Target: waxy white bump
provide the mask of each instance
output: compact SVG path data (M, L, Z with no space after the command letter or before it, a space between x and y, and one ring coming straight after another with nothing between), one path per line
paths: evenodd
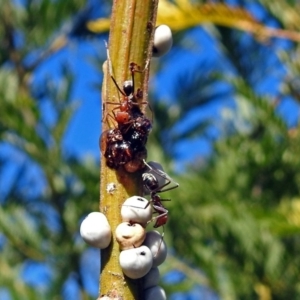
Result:
M152 207L148 200L142 197L138 196L133 196L127 199L126 199L122 206L121 210L121 214L123 222L139 223L143 226L146 226L149 221L151 220L152 216Z
M80 234L84 241L91 246L96 247L102 249L107 248L111 241L111 229L109 224L105 215L99 212L91 212L82 222L80 228Z
M122 269L124 274L128 277L132 279L137 279L142 277L146 275L152 267L153 261L152 254L149 248L145 246L140 247L122 251L120 254L119 259L120 265Z
M145 290L144 296L144 300L154 300L152 299L159 300L164 300L168 299L166 297L165 291L159 286L155 286Z
M145 230L140 224L136 223L123 222L117 226L115 234L116 234L116 239L119 244L121 250L125 250L138 247L142 245L143 241L145 240L146 232Z
M171 48L173 43L172 33L170 28L166 25L161 25L157 27L156 27L154 35L153 50L153 55L154 57L158 57L162 56L168 52Z
M167 248L166 244L163 239L162 235L157 231L150 231L146 233L146 237L144 243L142 244L146 246L150 249L153 256L153 267L156 267L162 264L165 260L167 256Z

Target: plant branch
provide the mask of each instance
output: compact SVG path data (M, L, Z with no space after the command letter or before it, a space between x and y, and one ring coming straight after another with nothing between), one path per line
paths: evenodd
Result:
M114 0L112 12L109 42L109 51L115 79L119 86L122 86L124 81L130 78L129 65L132 61L146 71L135 75L135 86L143 89L143 102L147 102L148 91L149 69L149 64L152 53L153 38L155 26L158 0ZM100 295L106 295L112 298L129 300L134 299L141 299L139 293L138 282L125 278L119 265L119 246L115 239L115 229L121 222L120 209L125 199L131 196L141 194L140 171L130 175L121 168L116 171L108 168L104 157L102 157L101 164L101 180L100 203L100 211L106 215L112 230L112 241L110 245L107 249L102 250L101 257L101 285ZM102 90L103 112L102 120L106 120L105 116L112 111L113 105L105 105L106 102L112 102L119 103L119 97L117 89L112 81L109 72L106 62L103 67L104 77ZM115 184L115 190L111 192L107 191L107 186L112 183ZM103 131L108 129L108 124L103 121L102 126Z

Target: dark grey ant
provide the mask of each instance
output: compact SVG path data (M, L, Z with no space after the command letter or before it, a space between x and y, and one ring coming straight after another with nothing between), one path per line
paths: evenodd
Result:
M176 188L180 185L175 182L164 172L162 167L160 164L153 162L146 163L144 159L144 165L146 166L147 170L142 174L142 178L144 187L144 191L149 193L151 198L148 205L149 205L151 201L154 211L159 214L150 221L155 221L154 228L162 226L166 224L168 219L168 211L161 202L164 200L171 200L169 199L162 199L159 194L159 193L171 190ZM169 186L172 182L173 184Z

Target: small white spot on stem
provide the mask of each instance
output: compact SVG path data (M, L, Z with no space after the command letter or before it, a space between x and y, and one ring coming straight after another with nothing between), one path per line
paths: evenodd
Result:
M109 194L113 194L116 189L116 184L114 183L108 183L106 189L106 190Z

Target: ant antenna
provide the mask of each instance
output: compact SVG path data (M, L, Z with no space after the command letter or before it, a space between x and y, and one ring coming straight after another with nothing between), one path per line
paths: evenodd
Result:
M107 58L108 68L110 76L118 90L123 96L126 96L126 94L121 90L116 81L114 77L113 72L111 60L109 52L109 50L107 42L104 40L105 45L107 54Z

